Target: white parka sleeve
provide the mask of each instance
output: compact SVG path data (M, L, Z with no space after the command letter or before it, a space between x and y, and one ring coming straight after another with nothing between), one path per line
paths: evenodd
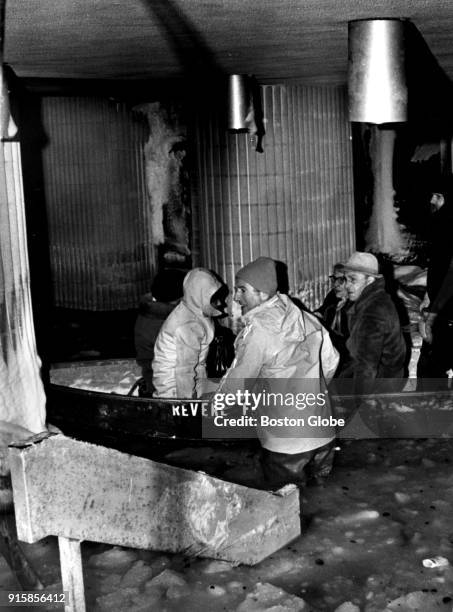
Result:
M234 393L245 388L245 381L248 379L254 379L258 378L263 364L266 344L265 339L253 326L249 325L242 330L235 343L235 357L230 367L222 379L217 390L218 393Z
M202 345L206 340L206 333L204 327L196 321L190 321L177 328L174 337L176 354L175 373L176 393L178 398L192 398L196 397L197 380L197 367L199 364Z

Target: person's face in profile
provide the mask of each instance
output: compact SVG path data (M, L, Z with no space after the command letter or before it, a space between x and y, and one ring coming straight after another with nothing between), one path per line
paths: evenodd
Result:
M345 286L347 291L348 297L350 301L355 301L359 298L366 286L367 286L373 282L373 277L368 276L360 272L355 272L351 271L351 272L346 273L346 284Z
M235 287L234 300L240 305L242 314L245 314L263 302L260 292L253 287L248 283L239 279L237 279Z

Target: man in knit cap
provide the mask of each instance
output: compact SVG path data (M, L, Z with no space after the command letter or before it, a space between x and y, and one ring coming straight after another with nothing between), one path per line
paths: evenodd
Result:
M334 374L338 361L338 354L332 344L328 333L315 316L300 310L289 297L277 292L277 274L274 260L267 257L260 257L238 271L236 276L234 299L241 307L244 325L235 342L235 359L222 380L215 397L245 389L256 391L261 399L259 410L255 412L257 433L262 447L262 465L265 478L269 487L277 488L291 482L302 485L309 479L317 480L327 475L331 470L334 450L333 445L335 430L333 426L307 428L302 425L292 426L267 426L261 417L302 417L307 414L301 403L296 405L290 401L305 398L307 390L321 398L320 404L310 409L314 414L327 420L331 417L330 406L325 394L326 384ZM281 394L285 397L285 402L277 404L267 400Z

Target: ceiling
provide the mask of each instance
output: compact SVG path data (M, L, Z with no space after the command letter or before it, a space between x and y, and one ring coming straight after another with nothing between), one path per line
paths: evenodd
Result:
M10 64L19 77L74 79L169 79L183 76L187 70L202 70L208 65L226 73L253 73L261 84L289 82L293 83L336 84L345 83L347 64L347 22L354 19L367 18L402 17L411 19L448 75L453 79L453 1L447 0L6 0L4 61Z

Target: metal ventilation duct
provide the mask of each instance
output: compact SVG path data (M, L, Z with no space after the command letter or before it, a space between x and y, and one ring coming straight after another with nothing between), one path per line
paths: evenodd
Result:
M241 74L233 74L228 77L228 129L233 130L247 129L246 118L248 113L250 101L250 95L247 75Z
M349 58L348 69L349 113L351 121L380 124L406 121L408 100L406 74L405 33L406 20L394 19L370 19L349 22Z

